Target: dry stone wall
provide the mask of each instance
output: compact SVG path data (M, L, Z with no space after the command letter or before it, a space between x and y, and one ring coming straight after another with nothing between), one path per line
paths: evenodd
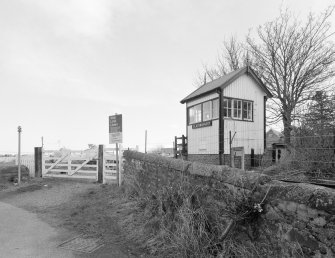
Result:
M242 188L252 192L255 200L262 201L262 213L258 222L264 233L258 237L257 241L261 241L265 237L270 237L278 242L297 242L306 257L335 257L335 190L314 185L286 183L273 180L268 176L231 168L227 166L219 166L162 157L161 156L130 151L124 151L125 162L124 167L125 181L127 185L127 178L137 177L142 194L154 195L164 187L172 187L177 186L184 180L203 187L213 188L213 197L216 189L227 187L233 191L237 192Z

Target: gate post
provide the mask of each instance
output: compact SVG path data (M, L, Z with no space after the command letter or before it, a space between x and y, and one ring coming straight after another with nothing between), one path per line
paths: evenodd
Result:
M35 177L42 177L42 147L35 147L34 150L34 157L35 173Z
M98 152L98 178L97 182L99 183L103 183L103 179L104 163L104 156L103 158L104 152L104 145L99 145Z

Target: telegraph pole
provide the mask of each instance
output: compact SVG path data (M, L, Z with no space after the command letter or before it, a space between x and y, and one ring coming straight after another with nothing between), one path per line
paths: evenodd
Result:
M147 130L145 130L145 153L147 153Z
M21 157L20 159L21 153L21 134L22 130L21 126L18 126L18 184L22 183L21 182Z

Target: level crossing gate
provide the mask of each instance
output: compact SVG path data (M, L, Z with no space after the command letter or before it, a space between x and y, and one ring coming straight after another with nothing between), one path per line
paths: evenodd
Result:
M93 181L98 181L98 172L101 171L102 175L103 183L114 183L121 184L122 156L122 150L119 149L118 162L115 148L108 148L102 147L104 152L100 153L98 147L83 151L72 151L68 150L58 151L53 151L43 150L42 159L42 177L47 178L47 177L58 178L69 178L85 179Z

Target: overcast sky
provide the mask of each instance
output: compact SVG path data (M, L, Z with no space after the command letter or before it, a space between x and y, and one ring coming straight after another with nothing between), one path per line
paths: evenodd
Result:
M297 1L263 0L246 1L238 0L205 1L191 0L56 0L0 0L0 108L1 112L0 129L0 154L17 151L17 125L23 126L22 147L24 152L32 152L34 146L40 146L43 135L46 149L65 147L73 149L85 149L89 143L98 144L108 144L108 116L116 113L123 114L124 146L144 148L144 131L148 129L148 147L160 145L171 146L175 135L185 134L186 124L186 110L179 101L195 89L195 78L202 65L213 63L222 45L223 40L233 35L241 40L252 29L278 16L280 6L290 9L303 19L309 11L318 13L330 5L333 1L301 0Z

